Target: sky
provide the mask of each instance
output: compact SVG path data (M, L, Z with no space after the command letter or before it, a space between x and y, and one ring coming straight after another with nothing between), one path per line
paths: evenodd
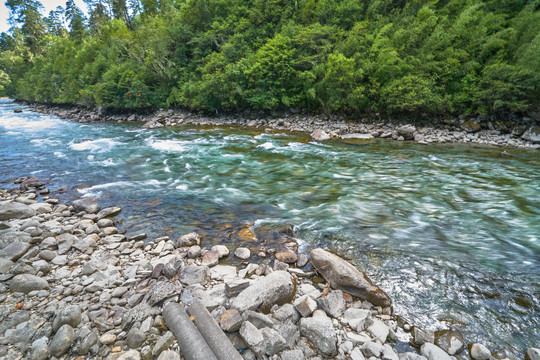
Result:
M9 26L8 22L9 12L5 5L5 0L0 0L0 32L4 32L8 30L10 26ZM44 17L49 15L49 11L56 9L56 7L61 6L65 8L66 0L40 0L44 7L43 12ZM75 0L75 2L80 9L86 12L86 6L83 0Z

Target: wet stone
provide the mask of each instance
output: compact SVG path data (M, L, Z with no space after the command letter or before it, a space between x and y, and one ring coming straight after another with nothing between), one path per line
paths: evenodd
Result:
M74 331L72 327L66 324L61 326L54 336L49 346L49 351L52 356L59 357L67 352L71 346L74 340Z
M470 352L470 354L471 358L475 360L489 360L491 357L491 352L484 345L477 343L471 345L469 352Z
M251 253L249 249L241 247L240 247L236 249L234 253L234 256L242 260L244 260L248 259L251 255Z

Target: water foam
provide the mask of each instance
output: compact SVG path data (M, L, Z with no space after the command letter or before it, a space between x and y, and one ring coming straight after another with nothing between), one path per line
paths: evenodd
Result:
M160 151L169 152L183 152L189 149L186 145L189 142L177 140L157 140L149 139L146 144L155 149Z
M113 139L103 138L101 139L84 141L79 143L75 143L74 141L70 142L69 145L72 149L79 151L83 151L88 150L91 152L96 152L100 153L107 152L111 150L116 146L122 144L122 143Z

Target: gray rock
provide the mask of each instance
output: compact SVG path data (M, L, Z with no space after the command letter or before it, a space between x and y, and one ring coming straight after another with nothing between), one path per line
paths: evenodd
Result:
M56 239L58 243L58 254L62 255L68 252L72 246L74 242L78 240L77 237L71 234L67 233L63 233L63 234L57 236Z
M530 360L540 360L540 349L536 348L530 348L527 350L527 354Z
M184 247L196 245L200 245L201 239L200 237L197 233L194 232L187 234L180 237L177 241L177 246L180 247Z
M195 258L199 257L201 254L201 247L198 245L193 245L189 247L187 254L188 258L192 259Z
M300 331L303 336L307 337L320 352L327 356L335 356L337 353L337 337L336 332L332 324L332 320L326 317L312 317L310 318L302 318L300 321Z
M465 342L463 337L461 333L456 331L448 330L435 331L435 345L439 346L442 349L450 355L455 355L461 352L465 347Z
M180 274L180 282L185 285L201 284L205 284L209 277L209 268L206 266L202 266L190 265L182 268Z
M260 329L265 342L266 348L265 353L269 356L276 354L281 351L287 347L287 343L285 339L275 330L267 327L267 328Z
M167 350L174 341L175 339L173 334L169 331L166 332L166 333L159 338L152 350L152 356L155 358L159 356L163 351Z
M365 360L365 358L361 351L359 347L355 347L350 353L349 355L351 360Z
M470 354L471 358L475 360L487 360L491 359L491 353L488 348L481 344L477 343L471 345L469 352L470 352Z
M382 356L382 360L399 360L399 357L392 347L388 344L383 344L384 348Z
M327 296L318 298L317 302L320 308L326 312L330 317L337 318L341 317L346 309L346 303L343 297L343 292L339 290L335 290L329 292Z
M14 262L10 260L2 258L0 258L0 274L6 274L9 270L14 264Z
M427 358L421 355L411 352L407 352L399 355L400 360L427 360Z
M21 203L15 202L9 202L7 203L0 204L0 221L14 219L21 219L31 217L36 214L34 210L29 206Z
M75 211L79 212L83 211L87 213L93 214L98 212L100 211L100 207L99 203L95 198L89 197L73 201L72 205L74 206Z
M149 305L154 306L162 304L166 300L172 297L180 295L182 291L183 287L179 281L161 281L151 288L146 297L146 301L147 301Z
M39 252L38 257L44 260L49 261L50 261L55 258L57 254L54 251L50 250L43 250Z
M62 326L66 324L70 325L72 328L76 328L80 324L82 316L81 315L81 310L79 306L75 305L71 305L60 309L54 318L52 326L53 332L55 332Z
M283 351L280 356L281 356L281 360L304 360L305 358L303 353L301 349L294 349L296 350L291 350Z
M529 141L535 144L540 144L540 127L532 127L525 131L526 132L522 135L522 139Z
M251 252L248 248L240 247L236 249L234 253L234 256L242 260L246 260L247 259L251 256Z
M28 293L32 291L37 290L49 289L49 285L46 280L34 275L28 274L21 274L16 276L12 279L10 284L10 288L13 292L17 292Z
M126 339L128 346L132 349L140 348L145 341L146 339L146 334L136 327L133 327L128 331Z
M48 347L47 345L48 341L47 337L43 337L36 340L32 343L30 355L31 360L45 360L49 358L49 352Z
M205 265L211 267L217 265L219 261L220 255L220 253L216 250L210 250L206 252L205 252L202 258L202 265Z
M331 139L331 138L324 130L320 129L315 129L310 135L313 141L326 141Z
M300 315L299 313L292 304L284 304L273 313L272 316L275 319L280 322L287 323L285 322L295 323L300 319Z
M115 216L121 212L121 208L117 207L108 207L98 212L96 219L99 220L106 218Z
M414 126L410 125L404 125L406 126L402 126L397 129L397 134L398 136L402 136L405 140L408 140L413 139L416 129Z
M424 344L425 343L434 343L434 332L430 330L423 330L417 327L414 327L412 332L413 338L413 343L418 346L420 346Z
M376 342L365 342L360 348L365 357L377 357L377 358L381 357L381 356L384 351L384 346Z
M333 288L342 290L352 295L368 301L375 305L386 307L391 305L391 300L385 292L373 284L369 278L349 263L337 256L319 248L311 251L310 255L310 259L316 271L328 281Z
M24 242L13 242L4 247L0 252L0 258L9 259L7 260L16 261L26 253L31 246L31 244Z
M72 352L77 355L85 355L89 353L91 347L98 343L98 339L97 330L90 330L88 327L84 326L76 332L74 341L72 347Z
M226 332L235 332L239 330L243 322L243 319L240 313L235 309L231 309L225 311L222 315L219 322L220 327Z
M235 298L231 300L231 308L237 309L241 312L248 310L259 310L268 312L272 306L276 304L281 305L291 301L294 295L295 285L295 281L289 273L282 271L275 271L267 276L259 278L252 283L249 287L244 290Z
M301 297L294 301L294 308L299 312L302 317L307 317L311 315L317 308L317 302L307 295L305 295Z
M161 353L157 360L181 360L181 359L180 355L176 352L171 350L166 350Z
M66 353L74 342L74 331L72 327L66 324L59 328L59 329L54 336L49 346L49 351L51 355L55 357L59 357Z
M262 356L266 351L266 347L264 338L261 331L248 321L245 321L242 325L240 329L240 334L248 346L253 352L258 357Z
M234 280L226 283L226 292L228 296L232 297L236 296L241 292L247 288L248 288L251 283L249 280L243 279L237 279L239 280Z
M141 360L141 355L138 351L134 350L128 350L130 351L125 351L127 352L120 353L119 357L115 358L117 360ZM146 358L144 359L148 359L150 358Z
M431 343L425 342L421 347L421 353L429 360L452 360L452 358L443 350L437 346Z
M222 258L228 256L230 252L228 248L224 245L215 245L210 249L213 251L217 251L219 255L219 258Z
M389 327L381 321L376 319L374 319L371 324L367 329L368 332L372 335L374 340L378 340L381 343L385 343L390 331Z
M259 329L261 329L265 327L273 327L275 324L273 320L268 316L262 313L257 312L249 310L246 310L242 315L244 320L249 322Z

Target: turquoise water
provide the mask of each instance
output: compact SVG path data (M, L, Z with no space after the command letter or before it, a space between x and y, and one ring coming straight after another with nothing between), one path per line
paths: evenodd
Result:
M313 143L304 135L233 129L183 127L141 131L140 124L80 124L33 112L8 100L0 100L0 180L26 175L48 181L51 191L66 186L67 191L54 193L53 197L95 196L104 204L117 204L123 208L121 227L133 234L144 231L153 239L167 234L173 239L194 229L204 236L204 244L223 243L232 247L241 242L235 233L247 224L260 240L247 244L254 250L298 245L300 252L319 245L349 258L393 297L395 310L413 324L434 329L451 328L462 331L469 342L483 341L493 350L504 347L520 352L531 346L540 346L540 159L539 152L510 150L514 157L501 157L501 149L458 145L420 146L409 143L384 141L364 146L347 145L340 142ZM294 239L285 237L279 230L288 225L295 226ZM20 115L12 112L17 108L24 109Z

